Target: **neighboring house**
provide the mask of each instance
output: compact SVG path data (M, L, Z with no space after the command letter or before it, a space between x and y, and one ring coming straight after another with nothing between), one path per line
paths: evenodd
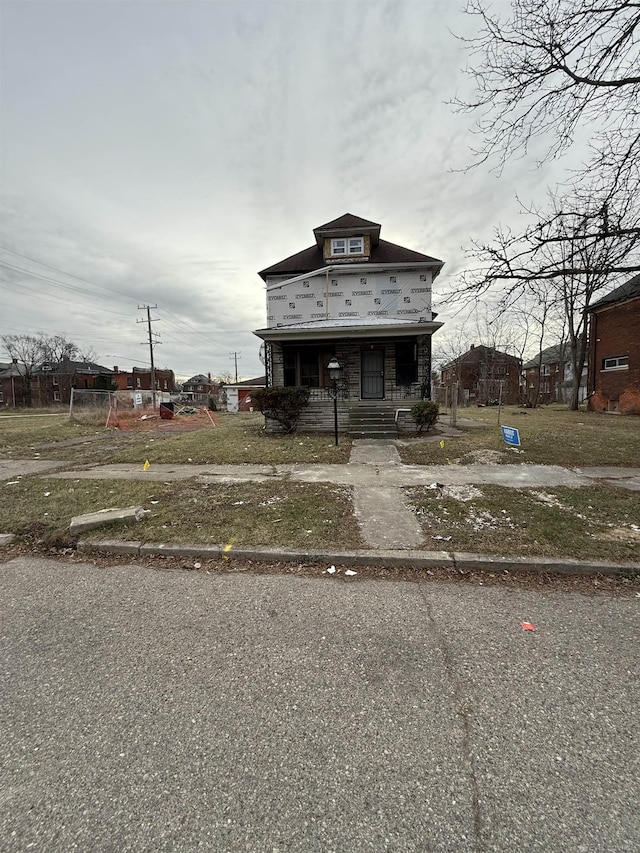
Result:
M590 306L589 367L588 387L589 393L589 409L597 411L618 412L628 414L640 414L640 273Z
M258 389L265 388L266 384L266 376L262 376L256 378L229 384L225 384L224 388L226 395L226 407L228 412L253 411L254 407L252 399L252 392Z
M309 430L331 430L333 425L332 383L325 368L335 355L343 370L337 385L340 429L356 433L364 431L361 421L364 413L378 420L379 432L395 433L395 412L430 394L431 360L431 337L443 324L435 321L431 303L432 283L442 269L443 261L380 239L381 225L348 213L314 229L315 244L259 272L266 285L267 327L254 332L265 341L266 382L268 386L305 386L311 390L310 404L300 419L301 428Z
M521 395L520 380L522 363L520 359L491 347L472 345L469 350L442 368L442 383L448 390L448 398L452 399L453 384L457 382L458 396L458 403L464 405L485 405L501 402L510 405L519 403Z
M24 365L18 363L17 358L8 363L0 363L0 406L16 408L25 405L25 394L24 377L26 369Z
M151 382L151 370L148 368L141 368L133 367L132 371L120 371L118 366L114 366L113 373L113 380L116 386L117 390L122 391L149 391L153 390ZM175 380L174 371L167 369L154 369L155 385L156 392L173 393L175 390Z
M565 343L553 346L544 350L538 355L523 365L525 376L527 403L537 404L533 398L538 388L537 403L545 403L558 402L570 403L574 381L569 345ZM585 366L581 377L578 401L582 402L586 399L587 377L587 367Z
M72 389L108 390L114 389L113 376L112 370L96 363L83 361L75 361L65 358L58 362L44 362L34 373L31 381L32 391L32 404L38 406L45 406L59 403L68 405L71 399Z
M212 380L211 373L206 375L202 374L198 374L187 380L183 383L181 395L183 399L193 400L195 402L208 403L211 398L217 404L219 400L220 385Z

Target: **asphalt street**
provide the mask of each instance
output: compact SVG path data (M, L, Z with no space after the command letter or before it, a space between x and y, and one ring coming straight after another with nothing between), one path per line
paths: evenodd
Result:
M362 580L321 574L316 578L155 570L126 564L109 568L22 557L0 564L1 768L0 848L9 851L366 851L636 851L640 849L638 655L640 599L483 586ZM522 621L534 623L536 631L523 631Z

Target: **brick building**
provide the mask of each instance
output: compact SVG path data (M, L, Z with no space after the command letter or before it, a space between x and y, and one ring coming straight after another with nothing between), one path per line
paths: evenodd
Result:
M561 402L570 403L574 384L571 354L569 344L565 343L547 348L523 365L523 370L525 375L526 395L527 402L532 405L543 403ZM580 382L578 398L580 402L584 401L586 394L587 370L585 366Z
M151 372L149 368L141 368L133 367L132 371L120 371L117 365L113 369L113 380L117 390L122 391L152 390L151 383ZM168 369L155 369L155 390L161 392L173 393L175 390L175 376L173 371Z
M640 273L589 307L590 316L589 365L588 385L589 393L589 409L596 411L620 412L626 414L640 414Z
M456 381L458 386L458 401L461 405L490 404L500 401L506 404L518 404L520 400L520 392L521 360L507 353L482 345L472 345L469 350L442 368L442 384L451 390Z

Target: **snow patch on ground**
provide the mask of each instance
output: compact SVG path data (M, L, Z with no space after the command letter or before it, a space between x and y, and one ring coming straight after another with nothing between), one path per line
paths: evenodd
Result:
M461 485L447 485L440 488L437 495L437 499L448 498L463 502L467 502L482 497L482 491L474 486L469 484Z
M464 460L462 464L498 464L502 462L505 457L505 453L501 451L486 449L478 449L467 453L462 459Z

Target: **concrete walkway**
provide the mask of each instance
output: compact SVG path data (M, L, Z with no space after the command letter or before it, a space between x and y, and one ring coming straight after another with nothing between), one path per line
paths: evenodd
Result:
M438 485L497 485L509 488L582 487L602 483L633 491L640 491L640 469L609 467L568 468L528 464L490 464L417 466L402 464L394 440L354 440L349 464L211 465L154 464L146 471L138 464L97 465L73 470L60 470L67 463L42 460L0 460L0 480L8 480L22 475L44 474L55 479L132 480L165 482L194 478L197 482L210 484L240 482L290 481L307 483L326 482L352 487L354 508L363 538L369 548L389 558L396 551L418 558L423 540L422 530L414 514L405 504L404 487ZM497 559L480 555L466 555L486 563ZM141 543L131 543L142 550Z

